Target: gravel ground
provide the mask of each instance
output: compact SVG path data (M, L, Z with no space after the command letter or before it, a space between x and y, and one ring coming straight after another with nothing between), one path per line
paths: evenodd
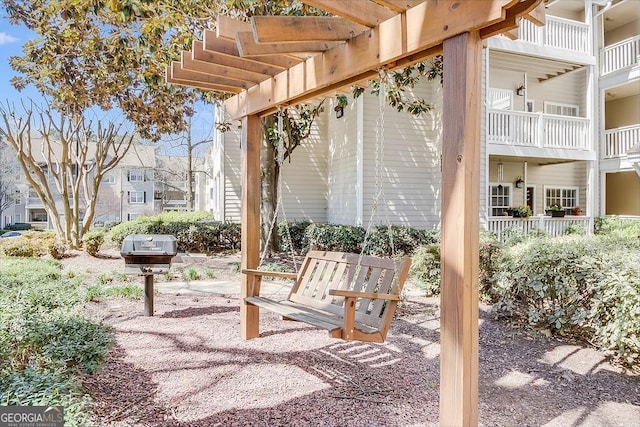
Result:
M283 321L268 311L261 313L261 338L245 341L239 337L239 295L157 295L155 300L156 316L142 317L142 301L108 299L87 305L88 315L113 327L117 343L101 373L83 378L86 387L95 400L95 424L102 426L427 426L438 424L439 363L439 309L437 300L422 297L412 284L408 283L408 298L401 306L385 344L345 342L329 338L326 333L303 324ZM610 365L601 353L582 345L528 334L492 319L487 307L481 309L480 331L479 420L486 426L640 426L640 378ZM121 268L123 260L106 256L98 264L79 255L65 260L68 269L81 266L95 271ZM208 259L206 263L221 270L219 277L234 278L231 268L237 260L237 255Z

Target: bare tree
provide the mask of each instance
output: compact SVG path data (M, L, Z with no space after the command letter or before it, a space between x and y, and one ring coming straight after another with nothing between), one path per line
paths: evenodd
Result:
M14 150L27 182L42 202L57 236L74 248L80 247L82 235L90 228L94 215L99 186L105 174L115 167L131 146L134 134L121 133L121 125L107 123L105 127L99 120L95 124L80 117L69 118L64 115L57 117L48 109L36 109L23 105L24 115L20 115L8 104L0 106L0 134Z
M18 189L16 175L15 176L16 163L11 148L4 142L0 139L0 219L1 219L5 210L15 203L17 196Z

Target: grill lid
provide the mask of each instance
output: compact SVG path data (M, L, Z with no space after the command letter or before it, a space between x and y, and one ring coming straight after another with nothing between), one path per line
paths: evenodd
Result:
M175 256L177 253L177 241L175 237L171 235L147 234L134 234L126 236L122 243L121 250L121 256L125 257L125 262L127 257L132 256L164 257L169 256Z

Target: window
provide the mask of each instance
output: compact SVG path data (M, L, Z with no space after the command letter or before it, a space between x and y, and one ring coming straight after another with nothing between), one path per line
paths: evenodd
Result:
M33 212L32 214L31 221L34 222L47 222L48 219L47 214L46 212Z
M563 208L572 208L578 206L578 187L545 187L545 207L550 206L554 204L559 204Z
M146 193L142 191L133 191L129 192L129 203L134 204L139 204L146 203Z
M503 212L507 210L511 205L511 188L509 184L491 184L489 188L489 198L490 216L502 216Z
M15 221L16 223L20 223L21 221L21 215L20 213L16 213L15 216Z
M138 216L139 218L140 214L134 213L130 213L128 214L127 215L127 220L130 221L135 220Z
M115 177L113 174L109 173L103 176L102 183L108 184L112 184L115 183Z
M579 106L572 104L565 104L553 102L545 101L544 104L544 112L548 114L561 115L566 116L577 117L579 113Z
M128 181L133 182L143 182L145 179L144 170L140 169L135 169L128 172Z
M22 205L22 200L21 196L17 195L19 196L16 196L15 201L15 205Z

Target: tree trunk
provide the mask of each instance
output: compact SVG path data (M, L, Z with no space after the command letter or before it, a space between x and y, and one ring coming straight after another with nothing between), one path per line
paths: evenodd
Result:
M277 224L273 228L269 236L269 230L274 217L276 213L278 193L277 195L277 186L279 170L276 160L276 150L272 143L265 137L263 141L264 156L261 156L261 178L262 182L261 217L261 239L263 251L266 245L268 252L278 251L279 246L277 232ZM275 116L271 115L265 119L263 127L266 129L275 126Z

